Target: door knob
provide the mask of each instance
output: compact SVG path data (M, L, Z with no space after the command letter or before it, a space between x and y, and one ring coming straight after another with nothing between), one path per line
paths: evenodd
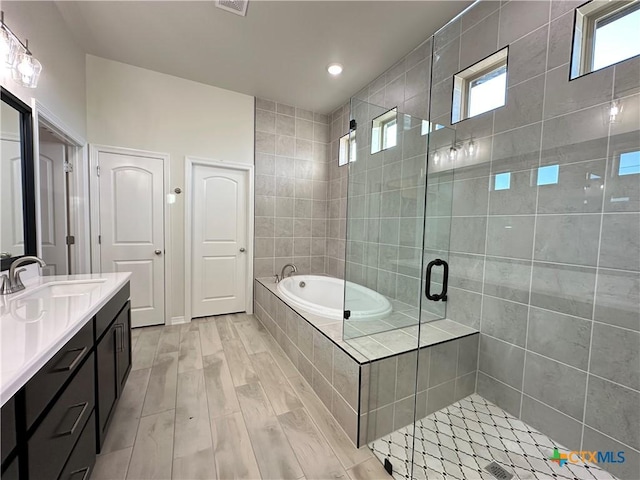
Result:
M162 254L162 250L158 249L157 249L153 252L157 255L161 255Z
M245 248L243 247L238 250L241 252L245 252Z

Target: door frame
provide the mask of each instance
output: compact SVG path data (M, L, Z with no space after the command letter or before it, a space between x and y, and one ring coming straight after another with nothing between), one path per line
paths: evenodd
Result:
M89 167L89 175L90 181L89 190L90 194L91 240L91 273L101 273L100 251L101 247L99 242L100 228L99 184L97 172L99 153L108 153L142 157L150 157L162 159L163 164L163 199L162 204L163 210L164 258L164 304L165 310L164 325L171 325L172 287L172 272L171 267L172 261L171 234L171 209L167 207L166 196L170 189L170 155L166 153L96 144L90 144Z
M246 279L246 288L245 309L247 314L253 314L253 293L254 221L254 165L190 156L185 156L185 163L185 283L185 322L189 323L192 319L192 219L193 211L192 207L193 171L196 165L223 169L243 171L247 177L247 214L246 218L247 250Z
M74 199L66 198L69 203L69 220L73 225L73 230L76 240L74 254L70 259L75 267L76 273L89 273L91 269L90 212L89 197L88 158L88 145L84 137L78 134L59 117L46 107L38 100L34 98L32 102L33 118L34 159L39 159L39 125L44 125L62 138L67 143L68 161L76 174L72 176L74 189L77 194ZM35 161L36 191L37 246L38 255L42 256L42 234L39 227L41 223L40 186L40 179L39 161ZM66 190L64 195L68 197Z

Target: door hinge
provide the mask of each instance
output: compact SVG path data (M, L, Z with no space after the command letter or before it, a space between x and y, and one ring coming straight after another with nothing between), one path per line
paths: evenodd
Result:
M343 317L346 321L347 320L350 318L351 312L350 310L344 310L344 314Z
M98 244L101 244L101 235L98 235Z
M350 122L349 127L350 131L353 131L357 129L357 123L355 119L351 119Z
M100 176L100 167L98 164L96 168L97 176Z
M69 236L66 236L66 244L69 245L74 245L75 243L75 236L71 235L67 235Z
M72 173L73 171L73 164L67 161L64 162L63 171L66 173Z

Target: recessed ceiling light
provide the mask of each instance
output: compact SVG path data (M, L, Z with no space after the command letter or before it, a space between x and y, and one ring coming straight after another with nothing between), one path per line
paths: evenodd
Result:
M327 66L327 70L330 75L336 76L342 73L343 69L342 65L338 63L332 63Z

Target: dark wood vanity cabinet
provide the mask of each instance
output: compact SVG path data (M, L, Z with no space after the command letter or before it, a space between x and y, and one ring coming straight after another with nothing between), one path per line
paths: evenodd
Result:
M117 404L131 369L131 363L130 303L128 299L119 310L115 308L111 309L111 302L115 302L115 306L123 299L117 294L103 310L118 311L114 319L102 331L102 335L96 338L96 358L97 380L96 384L97 412L97 428L98 452L102 447Z
M104 441L110 421L131 368L131 348L129 283L126 283L109 301L38 373L33 376L21 390L2 406L1 441L2 465L1 480L53 479L66 480L85 480L89 478L95 462L95 457Z

